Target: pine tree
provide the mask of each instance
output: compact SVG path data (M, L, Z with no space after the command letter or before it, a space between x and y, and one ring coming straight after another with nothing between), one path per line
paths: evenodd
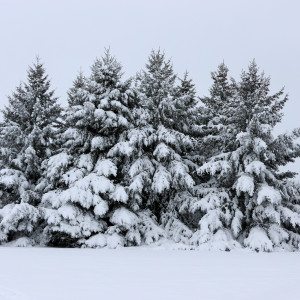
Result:
M247 72L242 73L240 82L236 85L234 95L226 105L229 112L235 111L230 120L230 128L235 133L235 139L226 152L221 152L211 157L207 163L200 167L199 173L208 175L209 179L203 184L199 200L193 203L193 211L202 210L203 216L199 223L200 227L193 237L194 242L225 250L235 247L240 244L256 251L271 251L277 248L299 247L298 195L295 188L288 179L294 174L286 173L281 173L279 168L300 155L299 146L292 141L299 136L299 131L295 130L292 135L285 135L275 138L272 133L274 126L280 122L282 117L282 109L287 99L283 94L283 90L271 95L269 91L270 80L260 73L256 63L252 61ZM293 194L293 200L289 195Z
M178 131L188 135L196 135L198 130L197 125L201 124L200 121L201 116L200 113L200 102L196 95L195 85L192 80L189 76L188 72L184 72L183 78L179 78L179 83L175 87L173 99L173 103L172 114L170 117L173 121L173 128Z
M228 69L224 63L219 65L217 71L211 74L213 82L209 97L201 98L202 103L206 106L198 108L198 120L201 115L197 128L198 134L196 134L197 142L194 148L192 160L196 166L200 166L210 159L214 159L226 151L235 139L235 133L231 118L232 116L230 110L234 103L233 98L235 91L235 85L234 81L229 79L228 74ZM230 199L229 190L225 188L227 186L221 175L216 179L215 173L211 175L201 171L194 179L196 183L192 190L192 196L187 197L180 209L185 212L186 218L185 223L192 229L197 229L200 223L201 230L196 231L191 239L192 243L197 245L201 244L211 248L224 249L235 247L234 241L226 242L222 242L223 236L226 232L220 231L218 234L218 229L222 229L223 225L220 219L225 221L227 213L225 208L229 205ZM210 228L204 228L209 224ZM191 119L190 115L187 119Z
M78 105L83 105L87 100L88 102L88 94L86 90L86 79L81 71L76 78L73 83L73 87L71 87L68 93L68 106L71 107Z
M61 151L49 159L46 164L45 179L45 193L43 197L43 201L45 216L48 225L47 230L50 236L49 244L65 246L102 247L106 246L113 247L140 243L140 235L137 229L139 218L131 209L123 179L123 166L130 152L130 148L125 142L127 130L131 127L132 118L130 110L131 104L131 94L130 81L122 81L122 67L107 50L101 59L97 59L91 69L91 76L86 78L80 73L69 93L68 106L66 110L64 119L65 123L63 132L60 137Z
M222 152L230 150L233 146L232 143L235 139L236 129L234 119L236 102L233 100L236 92L236 84L233 78L229 78L229 68L223 63L218 66L217 71L211 73L211 76L213 83L210 89L210 93L209 97L204 97L200 99L204 104L206 109L205 112L203 122L206 126L204 132L202 133L201 146L202 150L204 150L204 155L207 158Z
M37 59L33 66L29 68L27 82L19 86L9 99L9 104L3 111L3 121L0 127L0 143L1 147L0 156L1 161L0 180L1 199L0 202L0 241L5 242L19 238L17 244L24 245L35 242L25 238L35 234L35 230L40 220L40 213L38 207L40 200L40 195L35 188L41 176L41 162L50 155L55 146L52 142L56 133L56 128L61 109L57 103L57 99L51 89L49 80L42 63Z
M198 179L196 175L197 167L203 160L203 155L199 155L201 148L199 141L201 140L205 130L206 110L200 105L200 101L196 94L196 90L193 81L189 77L188 73L186 71L183 78L179 78L179 81L175 88L174 101L172 115L174 123L173 128L177 131L184 134L189 138L191 142L188 146L181 149L181 156L189 169L189 172L196 184ZM192 230L196 228L200 217L194 213L190 213L189 204L195 199L194 188L183 188L169 204L169 211L171 208L172 215L177 217L177 219L171 218L171 222L167 222L166 226L170 233L173 226L176 233L180 229L182 234L171 234L176 241L180 239L186 243L187 243L192 234ZM180 224L178 221L185 224L182 228L176 226Z
M183 201L178 199L194 184L188 164L184 156L193 146L193 140L186 132L189 128L185 119L186 115L184 108L185 103L193 107L195 101L192 83L185 77L184 85L182 85L180 91L176 85L176 78L170 61L166 60L164 54L159 51L151 53L145 70L137 75L135 90L137 105L134 111L135 128L128 133L130 144L133 149L132 160L129 170L129 184L130 198L135 204L137 210L150 209L158 223L162 223L167 228L173 228L170 223L182 226L182 228L187 229L182 223L174 221L178 212L174 211L174 201Z

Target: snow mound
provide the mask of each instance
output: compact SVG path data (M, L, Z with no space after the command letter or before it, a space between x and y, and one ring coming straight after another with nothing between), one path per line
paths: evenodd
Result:
M262 227L256 226L250 230L248 237L244 240L244 244L251 249L257 251L272 251L273 249L273 245L266 232Z

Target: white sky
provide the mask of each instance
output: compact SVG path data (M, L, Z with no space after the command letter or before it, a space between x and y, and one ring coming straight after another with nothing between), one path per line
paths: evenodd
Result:
M80 68L85 72L89 72L89 67L97 56L101 56L105 47L110 46L113 53L123 65L127 75L132 75L143 67L151 50L161 48L173 61L175 70L180 74L188 69L197 86L199 95L207 94L210 83L210 72L214 70L218 64L224 60L229 67L233 76L237 76L242 68L246 68L250 60L254 58L264 71L272 77L272 89L279 89L284 85L291 98L285 109L285 117L279 130L284 131L300 126L300 20L299 16L300 1L296 0L183 0L105 0L64 1L60 0L0 0L0 108L7 103L7 97L19 82L25 79L28 66L38 54L44 62L58 96L64 101L66 97L66 92ZM292 169L300 169L299 162Z

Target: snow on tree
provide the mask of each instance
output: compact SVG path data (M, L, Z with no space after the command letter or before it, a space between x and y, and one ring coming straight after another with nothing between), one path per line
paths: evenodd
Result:
M188 195L180 208L181 212L184 212L186 217L185 223L192 229L196 229L200 226L201 230L197 230L193 235L191 239L192 243L197 246L205 244L206 248L226 250L235 247L236 243L230 237L229 233L222 229L227 226L230 203L230 197L229 192L223 182L225 179L223 169L228 170L230 167L225 159L222 158L222 152L227 149L234 138L234 132L232 128L231 114L229 104L233 104L233 99L235 83L228 78L228 69L225 64L221 64L216 72L212 73L213 84L210 90L210 97L200 98L204 105L198 113L202 113L198 129L197 143L193 152L199 152L198 159L193 159L193 162L203 166L198 170L199 176L195 178L196 184L192 190L193 197ZM211 158L211 165L204 162ZM220 178L215 178L218 172ZM198 157L193 153L193 158Z
M283 168L300 156L300 145L296 142L300 135L300 128L289 133L274 136L274 127L281 122L283 108L287 100L283 90L273 94L270 91L270 79L260 72L255 62L251 63L247 71L242 72L240 81L230 80L228 67L223 63L211 74L213 82L209 96L199 99L196 95L195 85L186 72L181 79L174 72L171 62L159 51L151 53L145 69L138 73L132 87L132 80L123 80L122 67L107 50L103 57L95 61L87 78L80 72L68 93L68 105L62 113L42 64L38 61L28 70L28 80L16 88L3 112L3 121L0 125L0 243L17 246L47 245L69 247L113 248L154 243L160 245L170 239L181 249L201 248L226 251L243 246L255 251L295 250L300 248L300 185L293 180L296 174Z
M217 71L211 73L213 83L210 89L210 96L201 98L201 100L206 108L204 116L205 117L204 122L206 125L200 144L201 149L206 157L211 157L220 153L228 151L234 147L235 136L237 133L234 124L233 116L235 115L235 102L234 97L236 90L236 83L233 78L229 79L229 68L223 63L218 66Z
M179 88L176 83L176 78L170 61L166 60L163 53L152 51L145 69L137 75L134 93L135 91L136 106L134 110L135 127L128 133L130 145L132 149L131 162L129 170L129 190L130 198L137 210L150 209L157 221L165 225L168 221L167 215L162 217L165 213L169 213L176 218L178 214L176 201L182 201L182 195L195 184L190 172L187 154L193 147L194 141L187 132L189 128L187 117L188 112L197 104L194 95L194 87L186 75Z
M81 71L76 78L73 83L73 85L70 89L68 93L68 105L70 106L83 105L87 100L88 102L88 94L86 90L86 79Z
M175 93L173 97L173 108L170 116L173 121L173 128L180 132L193 137L199 136L204 119L203 115L204 111L200 101L196 95L195 85L192 80L189 76L188 72L184 72L183 78L178 78L180 83L175 86Z
M107 50L103 57L96 60L91 69L91 76L86 78L80 73L69 93L69 104L64 115L64 130L60 136L61 150L45 163L45 181L40 185L44 190L43 203L45 219L48 221L46 230L50 236L49 240L50 244L66 246L103 247L103 246L116 247L131 244L138 244L140 240L140 235L137 229L139 220L138 216L132 211L126 188L123 181L123 166L126 159L131 150L125 142L126 132L131 127L132 118L130 110L131 96L130 81L122 81L122 67Z
M23 245L26 238L33 237L37 238L35 231L39 231L40 213L38 207L40 200L40 195L36 190L36 185L40 179L41 175L41 164L43 160L49 156L54 149L53 139L55 135L58 118L60 114L60 109L53 91L50 86L50 82L44 68L43 64L37 59L33 66L28 69L27 82L19 85L16 90L9 98L9 102L3 111L3 121L0 126L0 191L1 195L0 202L0 242L6 242L18 239L24 241L16 244ZM34 243L33 239L27 243Z
M235 247L237 242L253 250L260 251L271 251L277 248L299 248L299 220L297 216L299 211L299 193L294 191L294 199L289 196L295 188L289 181L293 174L280 172L280 167L293 160L300 155L299 145L294 142L300 132L296 130L290 135L273 136L272 131L275 125L281 121L283 107L287 99L282 90L274 94L269 93L270 80L260 73L256 64L252 61L247 72L242 73L240 82L236 85L233 97L225 105L231 106L225 110L230 111L235 111L230 121L231 130L236 133L234 147L229 151L220 153L212 157L203 165L199 169L199 174L209 176L206 182L198 187L200 196L198 201L192 203L192 209L202 211L203 215L199 223L199 229L192 238L195 243L208 244L214 249L219 243L219 248L225 250Z

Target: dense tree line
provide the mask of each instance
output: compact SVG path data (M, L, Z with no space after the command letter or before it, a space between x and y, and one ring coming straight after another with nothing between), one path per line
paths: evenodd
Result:
M198 248L228 250L245 247L257 251L298 250L300 246L300 186L294 181L295 173L281 170L283 166L300 156L300 146L295 141L300 135L300 129L295 129L291 134L273 135L273 128L281 122L283 107L288 99L283 89L273 95L270 91L270 78L265 76L253 61L237 80L230 78L227 66L223 62L212 75L212 84L207 97L199 98L192 80L187 73L179 77L174 71L171 61L160 51L152 52L144 69L133 78L123 79L122 65L107 50L103 56L95 61L88 75L79 73L68 93L67 106L62 108L58 103L43 65L38 59L29 70L26 82L19 85L8 99L0 126L0 241L2 245L73 247L105 247L134 246L172 241L182 248Z

